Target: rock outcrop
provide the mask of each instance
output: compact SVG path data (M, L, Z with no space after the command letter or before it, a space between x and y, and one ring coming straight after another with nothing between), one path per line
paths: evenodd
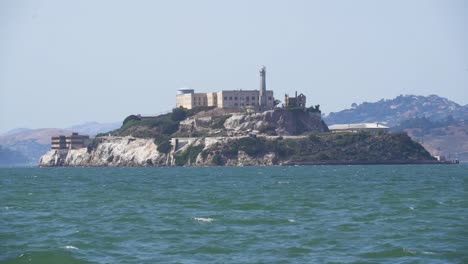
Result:
M227 137L194 139L179 149L174 149L168 154L158 152L157 147L152 140L129 137L104 137L95 139L94 147L66 150L50 150L41 157L38 165L44 167L69 166L176 166L187 165L198 166L221 165L237 166L260 165L275 165L275 153L265 153L254 157L248 155L244 150L237 150L229 155L222 155L222 163L216 164L213 163L213 154L217 148L224 146L228 146L239 139L234 139Z
M145 139L129 137L101 137L96 139L93 147L91 146L87 148L68 150L50 150L40 158L39 165L42 166L142 166L167 165L167 155L163 153L159 153L152 139Z
M167 154L158 152L157 147L152 140L129 137L107 137L97 138L93 144L88 148L72 150L50 150L40 160L40 166L204 166L221 165L236 166L298 164L379 164L402 163L437 163L420 144L413 141L405 134L384 134L374 135L362 133L336 134L328 133L306 136L278 136L183 138L172 141L177 142Z
M249 114L241 113L233 115L225 121L224 125L225 129L241 133L247 131L257 131L260 133L279 135L298 135L305 132L324 132L328 131L328 127L321 119L320 113L316 112L310 112L305 109L276 109L274 110L267 111L260 113L253 113Z

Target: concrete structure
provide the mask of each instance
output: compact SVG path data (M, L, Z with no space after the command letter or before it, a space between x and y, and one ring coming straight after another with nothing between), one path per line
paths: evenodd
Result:
M90 139L88 135L80 135L77 133L72 133L72 135L64 136L65 135L53 136L51 138L51 149L77 149L86 147L90 143Z
M183 107L189 109L196 107L205 106L210 107L210 106L229 109L252 109L252 107L258 110L266 110L274 108L274 98L273 91L269 90L266 90L266 71L264 65L260 70L260 90L225 90L216 92L200 93L195 93L194 89L185 88L179 89L176 96L176 107Z
M261 105L262 101L259 90L225 90L217 93L218 97L218 103L217 107L224 108L244 108L248 106L253 106L259 110L263 110L272 109L274 105L273 91L269 91L265 90L263 93L263 97L265 98L264 106Z
M61 135L59 136L52 136L51 139L51 149L66 149L66 136Z
M348 132L355 133L363 131L364 132L369 132L373 134L376 134L380 132L387 132L389 128L389 127L383 125L379 123L357 123L353 124L336 124L329 126L328 125L329 130L335 133L338 132Z
M266 110L267 108L267 101L266 82L266 70L265 66L262 66L260 70L260 79L259 98L259 109L262 110Z
M302 93L298 96L296 90L295 95L295 97L289 97L289 95L287 94L285 94L285 98L284 105L282 105L286 108L293 108L297 107L304 108L306 107L306 96L303 94Z

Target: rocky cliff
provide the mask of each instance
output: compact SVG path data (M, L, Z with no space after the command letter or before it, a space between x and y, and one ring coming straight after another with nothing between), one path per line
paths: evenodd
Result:
M379 135L361 134L345 134L337 135L330 133L324 133L305 136L290 136L284 138L281 136L235 137L215 137L179 139L167 154L158 152L157 147L153 140L128 137L100 137L88 148L73 150L50 150L40 159L39 166L188 166L201 166L222 165L235 166L258 165L305 164L356 164L363 163L367 164L382 163L430 163L435 161L422 146L412 140L405 134L385 134Z
M92 146L86 148L71 150L50 150L40 158L39 165L42 166L141 166L166 165L168 156L166 154L158 152L153 140L129 137L101 137L95 139Z
M261 113L243 114L235 114L226 120L224 124L225 129L242 133L244 131L255 130L261 133L280 135L299 135L305 132L324 132L328 131L327 125L321 120L321 116L319 112L311 112L301 109L276 109L274 110L266 111Z

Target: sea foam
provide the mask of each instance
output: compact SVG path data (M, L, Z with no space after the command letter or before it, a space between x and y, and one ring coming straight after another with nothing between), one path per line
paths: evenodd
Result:
M68 245L62 248L72 250L78 250L78 248L70 245Z
M196 217L194 218L193 219L200 222L211 222L215 220L211 218Z

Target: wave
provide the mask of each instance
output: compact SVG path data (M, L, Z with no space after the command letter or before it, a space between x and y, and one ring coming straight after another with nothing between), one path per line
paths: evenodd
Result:
M62 248L67 249L78 250L78 248L70 245L68 245Z
M404 257L413 256L417 255L417 252L401 247L392 247L392 248L376 251L367 252L361 255L363 256L371 258L389 258Z
M0 261L0 264L33 263L46 263L50 264L59 263L64 263L83 264L94 263L84 260L80 259L70 253L70 251L60 250L52 250L50 251L42 251L26 252L19 255L10 259Z
M211 222L215 220L212 218L195 217L194 217L193 220L201 222L206 222L210 223Z

